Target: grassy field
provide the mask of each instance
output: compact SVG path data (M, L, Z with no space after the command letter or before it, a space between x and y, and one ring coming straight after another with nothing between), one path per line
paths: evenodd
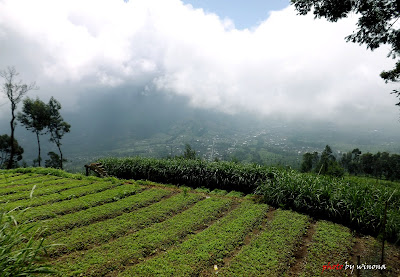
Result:
M22 224L33 227L32 233L39 227L43 228L41 233L46 245L58 244L48 249L46 262L59 272L59 276L281 276L356 276L357 269L351 270L352 264L356 267L359 254L361 266L380 265L380 242L375 238L357 233L344 226L323 220L316 220L307 215L276 208L260 202L259 198L221 190L194 189L158 184L147 181L120 180L113 178L84 177L54 170L32 169L22 173L15 171L0 171L0 208L5 210L30 208L15 218ZM400 276L400 247L385 243L384 275L377 269L360 269L361 276Z

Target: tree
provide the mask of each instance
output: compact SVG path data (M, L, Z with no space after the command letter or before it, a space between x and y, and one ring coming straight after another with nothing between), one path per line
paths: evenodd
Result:
M67 161L63 156L61 149L61 140L65 133L70 132L70 124L64 121L62 117L59 112L61 108L61 104L56 100L52 96L48 104L49 117L49 121L48 128L50 132L50 141L55 143L58 149L60 154L59 159L59 164L57 168L63 169L63 162ZM53 153L52 151L48 153Z
M332 153L331 147L327 144L324 150L321 155L321 157L317 165L318 174L319 173L326 175L330 175L339 177L343 176L344 172L344 170L339 164L336 160L335 156Z
M332 162L336 160L332 153L331 147L328 145L327 144L324 150L321 154L321 156L317 166L318 173L325 174L326 174L331 163Z
M15 135L14 135L16 124L15 120L16 118L15 112L18 104L22 99L25 94L29 91L37 88L34 82L29 85L23 84L21 80L16 82L16 77L20 74L16 72L15 67L8 67L6 70L0 71L0 75L5 81L2 86L1 90L4 92L11 103L11 118L10 125L11 129L10 146L10 153L8 162L7 169L11 169L14 163L14 156L16 153L16 149L14 143Z
M361 155L361 159L360 164L361 162L361 167L362 171L366 174L371 175L373 174L375 169L374 160L374 155L370 153L365 153Z
M184 159L196 159L196 152L194 149L193 151L191 147L187 142L185 145L185 150L183 156Z
M45 133L45 128L49 126L50 119L50 115L49 110L47 105L39 99L33 100L27 97L23 102L23 106L22 113L18 113L18 120L24 125L27 130L30 130L36 134L38 146L38 156L37 161L39 166L41 166L41 155L40 140L39 136Z
M310 172L315 168L319 161L319 157L318 152L313 152L315 153L305 153L303 156L303 161L301 165L301 172Z
M339 19L347 17L350 13L359 14L360 16L356 25L358 30L345 38L346 40L354 43L365 44L367 49L374 50L378 48L383 44L389 44L391 48L388 56L394 59L398 59L393 69L387 71L383 71L380 75L386 82L400 82L400 61L398 58L400 54L400 35L399 24L396 23L400 17L400 0L290 0L300 15L305 15L313 9L313 13L316 18L325 17L328 21L337 22ZM400 98L400 90L394 90L393 92ZM395 105L400 105L400 102Z
M45 167L50 167L60 169L62 169L62 162L64 162L68 161L65 159L62 161L59 155L51 151L52 152L48 152L48 156L51 158L45 161Z
M18 145L18 143L16 139L13 140L13 144L11 144L11 137L6 134L0 136L0 168L4 168L5 167L5 163L10 161L11 149L11 145L13 145L14 151L14 155L12 159L12 167L16 166L18 161L22 160L22 155L24 151L22 147Z

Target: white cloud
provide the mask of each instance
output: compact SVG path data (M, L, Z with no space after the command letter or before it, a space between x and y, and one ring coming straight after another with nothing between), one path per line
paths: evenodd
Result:
M127 3L121 0L86 1L70 0L36 0L0 0L0 68L15 64L20 72L27 71L27 80L37 80L44 95L54 94L54 87L60 88L58 99L66 98L75 99L77 93L84 93L87 87L99 89L132 84L155 88L166 93L187 96L193 106L216 109L230 113L249 111L262 115L280 115L290 117L319 118L363 120L367 118L377 118L384 111L383 120L397 120L397 114L394 97L389 94L391 88L378 77L380 71L391 68L395 62L386 58L387 48L371 53L365 47L345 42L344 37L355 29L356 17L329 24L324 20L314 20L312 16L297 16L292 7L271 13L269 17L251 30L236 30L233 22L191 7L177 0L131 0Z

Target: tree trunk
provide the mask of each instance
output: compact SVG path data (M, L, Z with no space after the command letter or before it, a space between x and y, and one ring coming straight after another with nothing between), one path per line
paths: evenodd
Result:
M41 150L40 145L39 134L40 133L36 132L38 145L38 164L40 168L41 165Z
M60 155L60 169L63 170L63 158L62 151L61 150L60 145L58 142L57 145Z
M14 113L16 108L16 105L12 102L11 106L12 112L12 118L10 122L11 130L11 138L10 143L11 145L10 158L8 162L7 169L11 169L13 165L13 159L15 154L15 150L13 141L14 141L15 122L15 118L16 118Z

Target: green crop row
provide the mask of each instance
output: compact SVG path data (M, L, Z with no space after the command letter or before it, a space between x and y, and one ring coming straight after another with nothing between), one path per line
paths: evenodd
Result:
M147 207L129 213L125 213L117 217L99 222L90 225L63 231L48 237L47 241L53 242L61 245L56 248L48 249L49 256L57 256L63 254L86 249L91 246L106 242L110 240L144 228L148 228L153 223L161 222L175 213L181 212L190 206L204 198L200 195L190 193L186 195L182 193ZM47 227L51 230L51 226Z
M16 182L14 184L10 182L10 186L0 188L0 195L5 195L17 193L23 191L27 191L31 190L34 185L40 185L44 186L54 184L57 180L61 179L58 177L50 176L39 176L34 178Z
M34 207L26 211L20 221L27 220L31 220L46 219L55 217L58 215L66 214L90 208L96 206L116 201L120 199L139 192L145 189L136 185L127 184L129 185L122 185L103 191L86 195L68 200L57 202L51 204Z
M219 215L223 211L229 208L232 204L232 200L228 199L212 197L199 202L189 209L165 221L154 224L149 227L116 239L110 242L83 252L78 251L54 261L55 268L59 271L61 276L102 276L113 270L120 269L127 265L134 263L153 253L156 253L160 249L166 249L180 240L190 233L205 226Z
M125 212L130 212L137 209L158 201L164 197L169 195L173 192L171 191L160 189L150 189L137 194L126 197L115 202L107 203L103 205L97 206L84 210L64 215L47 221L44 225L47 229L41 234L46 236L55 232L73 228L90 224L90 223L118 216Z
M3 196L0 200L0 203L8 202L26 199L30 199L36 197L50 194L59 193L62 191L72 188L87 185L87 182L73 180L64 179L55 181L53 180L47 185L43 185L43 183L36 184L34 185L30 185L30 190L25 190L20 192L7 195Z
M390 241L398 242L400 238L400 191L390 187L378 186L368 183L353 181L346 181L342 179L324 176L319 176L312 174L302 174L292 170L273 170L274 179L270 179L259 186L257 192L263 196L266 203L278 207L292 208L293 210L304 212L322 219L329 219L370 234L377 235L381 229L383 221L385 208L385 202L390 199L388 203L386 231L386 236Z
M32 177L26 174L14 173L9 174L7 173L2 172L4 173L0 174L0 187L8 186L11 182L16 182L14 181L26 179Z
M231 212L219 221L202 232L189 238L180 245L154 258L134 266L122 273L121 276L197 276L204 270L208 270L218 263L232 251L241 244L248 233L258 225L259 225L266 214L268 206L264 204L256 204L247 201L241 203L240 207Z
M242 248L240 252L235 256L227 267L223 267L218 273L218 275L225 276L283 276L293 252L298 244L309 225L309 220L307 216L287 210L277 210L272 220L267 226L266 230L262 231L258 236L252 240L250 244Z
M308 249L308 254L306 258L305 268L301 275L302 276L320 276L321 274L324 276L346 276L346 273L350 276L350 272L345 272L344 268L340 270L336 269L324 269L324 266L331 266L339 264L343 265L346 261L350 262L350 252L354 241L351 233L349 229L343 226L325 221L319 221L316 225L315 234L313 235L312 242Z
M81 174L77 174L69 173L65 171L58 169L49 168L35 167L31 167L29 168L19 168L8 170L1 170L0 168L0 176L3 174L17 174L21 173L28 176L31 175L31 176L41 174L39 175L55 176L65 178L78 180L95 181L108 181L115 182L119 180L117 178L111 177L101 178L93 176L85 176Z
M195 188L204 186L210 189L233 190L240 191L246 193L252 193L260 183L267 179L268 171L266 167L254 164L237 164L230 162L209 162L201 160L171 159L159 159L151 158L134 157L130 158L105 158L100 160L109 174L119 178L130 179L147 179L155 182L168 183L179 185L184 185Z
M36 197L34 193L32 199L23 199L7 203L1 205L6 209L13 209L18 207L23 208L30 207L34 207L42 205L46 205L52 203L71 199L94 193L100 192L121 185L121 183L111 182L101 182L88 184L81 181L74 181L74 184L78 183L80 186L65 190L59 192L59 193L47 195Z

